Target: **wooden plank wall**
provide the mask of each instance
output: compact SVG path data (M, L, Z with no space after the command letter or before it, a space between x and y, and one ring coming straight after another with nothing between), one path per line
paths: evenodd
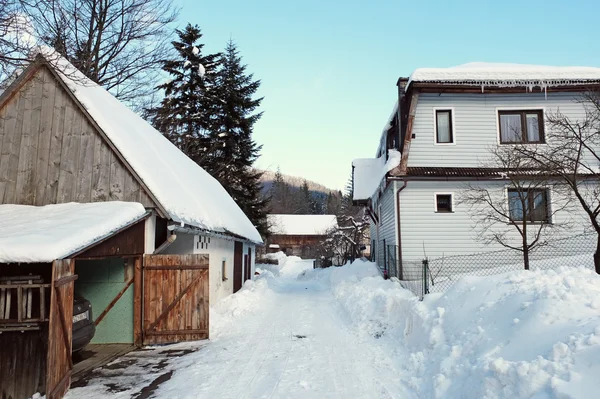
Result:
M160 344L193 340L207 339L209 335L209 255L148 255L144 256L143 275L143 344Z
M46 67L42 66L7 103L0 111L0 204L41 205L70 202L98 202L116 200L141 202L145 207L154 207L153 202L141 186L132 175Z
M73 300L74 292L74 261L68 259L64 260L58 260L53 263L52 287L49 324L47 362L48 366L46 372L46 399L58 399L63 397L70 385L70 380L72 369L71 351L72 337Z

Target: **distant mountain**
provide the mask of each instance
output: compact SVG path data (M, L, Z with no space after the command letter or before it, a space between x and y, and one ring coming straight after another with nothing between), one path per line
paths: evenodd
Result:
M337 190L330 189L321 184L306 179L314 206L313 210L308 213L324 214L329 213L337 214L341 203L341 193ZM290 187L290 197L286 200L281 199L278 201L272 198L271 208L273 213L293 214L306 213L300 210L307 208L297 203L302 200L303 196L298 196L305 179L300 177L281 174L286 185ZM263 171L262 180L263 186L262 192L265 196L271 194L271 190L275 177L276 172L267 171ZM333 196L328 203L328 196L331 192Z
M338 193L338 190L333 190L328 188L321 184L314 182L310 180L306 179L310 192L316 192L324 194L325 196L330 192ZM260 171L264 173L263 174L261 180L263 183L263 192L268 192L272 186L275 176L275 172L271 171ZM291 186L298 188L300 188L304 182L305 178L301 177L282 174L284 181Z

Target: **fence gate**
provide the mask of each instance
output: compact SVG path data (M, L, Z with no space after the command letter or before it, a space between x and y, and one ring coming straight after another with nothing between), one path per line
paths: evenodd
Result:
M207 339L209 335L209 254L200 255L145 255L143 266L143 319L142 324L143 344L160 344L203 339Z
M74 273L74 261L66 259L53 261L50 303L47 362L46 381L46 398L51 399L62 398L70 386L70 380L73 366L71 357L74 281L77 277Z

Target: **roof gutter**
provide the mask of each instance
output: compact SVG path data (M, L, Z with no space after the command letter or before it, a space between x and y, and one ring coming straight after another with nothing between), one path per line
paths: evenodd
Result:
M196 235L202 235L206 236L219 238L224 239L230 241L240 241L250 243L256 245L264 245L264 243L258 243L249 239L232 233L222 232L217 232L210 230L200 228L185 224L183 226L180 224L169 224L167 227L169 231L173 231L178 232Z

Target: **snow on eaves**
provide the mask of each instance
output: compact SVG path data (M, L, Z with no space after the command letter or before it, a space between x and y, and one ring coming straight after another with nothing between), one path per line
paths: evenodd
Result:
M488 86L510 87L514 86L539 87L546 87L584 84L592 82L600 82L600 68L592 67L568 67L495 63L476 62L447 68L418 68L411 74L407 87L413 82L434 82L456 84L467 83Z
M111 201L84 204L78 203L71 203L41 206L13 205L0 205L0 263L16 263L51 262L57 259L62 259L100 240L142 218L146 211L140 203Z
M353 200L366 200L372 197L376 191L380 183L387 173L399 165L401 160L401 156L400 152L394 149L388 149L389 156L387 160L385 155L375 158L356 159L352 162L353 168Z
M337 227L337 219L335 215L311 215L271 214L267 216L272 234L283 235L324 235L325 233L333 228Z
M209 231L240 236L257 243L262 243L262 238L255 227L218 181L184 154L151 125L104 89L87 78L66 60L51 49L44 49L40 52L58 72L60 77L145 184L173 221Z

